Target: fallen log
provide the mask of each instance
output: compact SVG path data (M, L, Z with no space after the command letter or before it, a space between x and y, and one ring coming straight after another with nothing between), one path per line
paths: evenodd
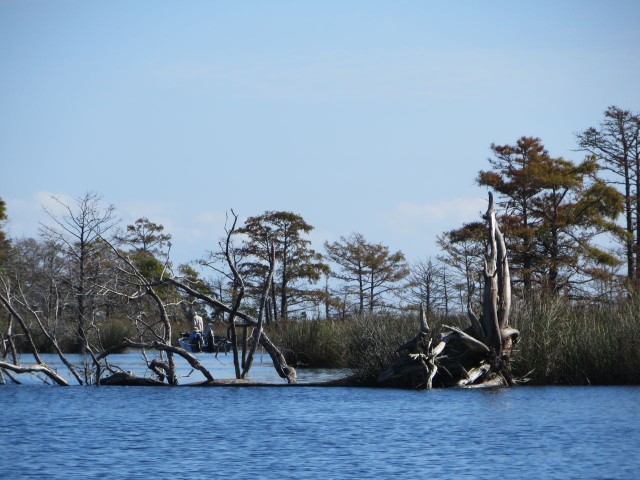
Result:
M168 386L170 385L162 381L144 377L138 377L130 372L117 372L100 380L100 385L111 386Z
M17 365L4 361L0 361L0 369L5 369L17 373L31 373L35 374L40 373L45 375L61 386L69 386L68 381L61 376L54 370L45 364L44 362L37 364L26 366Z
M151 349L164 351L179 355L187 361L192 368L201 372L208 381L215 381L210 372L202 365L196 357L182 348L166 344L158 341L148 342L136 342L125 338L118 344L104 351L97 356L95 360L99 361L107 357L112 353L119 352L127 348L144 349ZM168 366L156 361L151 363L149 366L153 371L161 376L167 373Z

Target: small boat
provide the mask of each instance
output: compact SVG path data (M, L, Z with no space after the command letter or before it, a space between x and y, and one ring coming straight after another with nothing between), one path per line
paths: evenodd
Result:
M205 352L206 353L218 353L222 352L227 353L231 350L232 342L225 337L210 334L206 336L189 334L190 333L182 332L178 340L181 348L191 353Z

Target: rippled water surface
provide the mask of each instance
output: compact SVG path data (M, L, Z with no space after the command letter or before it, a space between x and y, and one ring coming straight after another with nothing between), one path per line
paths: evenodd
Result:
M0 471L3 478L260 478L286 479L311 478L638 478L640 467L640 388L631 387L537 388L529 387L483 391L452 390L419 392L341 388L280 388L276 387L240 388L59 387L38 385L0 385Z

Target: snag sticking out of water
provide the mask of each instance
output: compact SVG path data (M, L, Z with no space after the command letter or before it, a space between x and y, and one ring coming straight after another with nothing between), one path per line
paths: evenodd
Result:
M420 329L416 337L399 347L400 358L379 375L378 383L383 386L410 388L506 386L514 384L510 371L510 360L520 332L508 325L511 302L511 282L504 238L496 222L493 195L489 192L489 207L484 217L489 226L489 252L485 258L483 308L479 319L469 308L468 313L471 325L464 330L444 325L444 331L434 336L430 335L426 314L422 308Z

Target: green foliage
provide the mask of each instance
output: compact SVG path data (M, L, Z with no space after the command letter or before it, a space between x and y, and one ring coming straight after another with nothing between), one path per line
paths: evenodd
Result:
M248 218L243 227L237 230L237 234L246 235L248 239L239 250L239 254L245 259L242 265L242 272L252 283L254 291L261 292L268 270L268 259L269 243L273 241L276 257L276 269L274 273L273 286L272 319L287 319L291 307L320 294L315 290L309 289L307 285L318 281L329 272L329 267L324 263L322 255L310 248L311 242L306 236L314 229L299 214L283 211L268 211L261 215Z
M376 309L384 307L383 298L384 294L394 289L399 281L407 277L410 272L403 253L398 251L392 254L387 246L366 241L362 234L354 233L347 238L341 237L339 241L324 244L328 258L339 266L339 270L332 272L335 277L346 282L348 286L348 293L357 296L359 304L358 313L363 314L366 306L370 313Z
M178 268L179 273L183 280L185 282L192 288L197 291L203 294L211 296L215 296L215 295L211 287L206 281L202 279L198 271L197 272L194 268L187 264L181 264Z
M490 187L501 196L504 213L500 219L507 241L515 274L514 279L520 282L527 293L535 287L550 294L575 288L577 278L581 282L590 278L603 278L609 274L608 268L613 264L613 257L592 241L602 232L616 232L615 219L623 210L623 198L616 190L597 177L598 167L595 157L588 157L579 164L560 158L551 157L538 138L521 137L515 145L491 145L495 158L489 160L494 170L480 172L477 181L479 185Z
M116 239L122 243L132 246L136 251L148 253L154 255L159 255L166 245L170 245L171 235L163 233L165 226L154 223L145 217L141 217L132 225L128 225L124 234L117 235Z
M629 286L634 289L640 285L640 230L637 226L640 218L640 115L631 112L611 105L604 113L604 117L598 127L591 127L584 131L577 134L578 143L581 149L592 154L597 161L600 168L609 172L608 179L608 185L618 190L623 197L624 209L624 226L617 231L617 241L623 246L627 269L626 275Z
M130 322L125 319L113 319L106 322L93 334L98 337L93 340L103 349L107 349L120 343L125 338L135 338L135 330Z
M154 281L159 279L162 277L164 270L164 266L157 258L147 251L141 250L133 253L130 257L137 270L149 281Z

